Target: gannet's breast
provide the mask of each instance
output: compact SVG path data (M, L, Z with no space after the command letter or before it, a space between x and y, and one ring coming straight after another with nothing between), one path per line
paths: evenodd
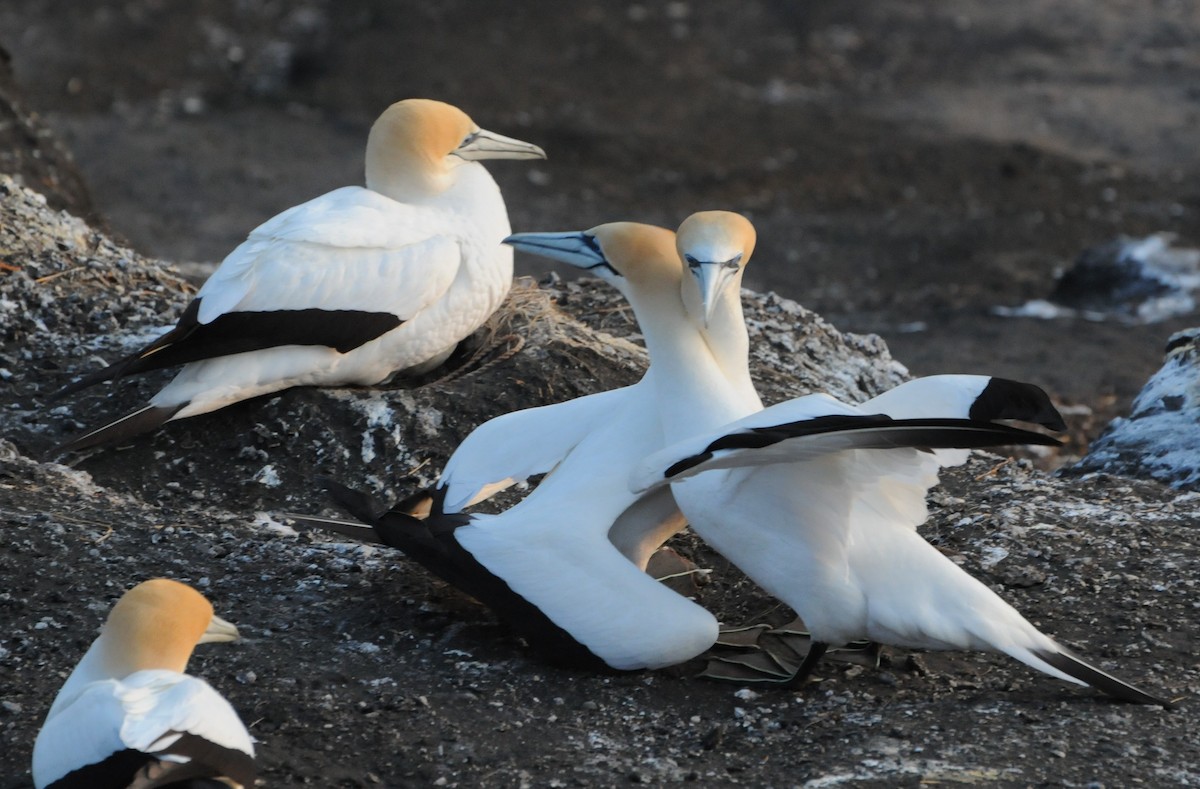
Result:
M253 742L231 705L203 680L168 670L144 670L122 679L99 680L86 685L68 705L57 710L46 722L38 736L33 752L33 778L38 789L65 789L129 784L140 769L159 761L159 755L172 754L167 761L186 762L191 752L211 770L203 774L226 776L243 785L253 785Z

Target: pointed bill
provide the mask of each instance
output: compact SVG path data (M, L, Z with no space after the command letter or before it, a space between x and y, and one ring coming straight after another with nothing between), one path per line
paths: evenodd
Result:
M739 263L741 255L730 261L724 262L698 261L690 256L686 258L688 269L697 281L702 301L704 325L708 326L723 292L740 270Z
M211 622L197 643L210 643L236 641L241 637L236 626L218 616L213 615Z
M541 232L537 233L519 233L508 236L503 242L519 250L561 262L583 270L592 271L596 269L611 270L611 266L602 251L594 236L584 232Z
M474 161L489 159L546 159L547 157L543 149L536 145L481 129L475 133L457 149L452 153L463 159Z

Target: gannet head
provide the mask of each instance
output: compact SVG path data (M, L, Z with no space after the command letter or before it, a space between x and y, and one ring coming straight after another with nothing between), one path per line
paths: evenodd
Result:
M547 233L516 233L503 241L520 250L555 260L589 272L610 283L629 299L635 292L677 289L680 276L680 269L674 246L675 234L665 228L633 222L618 222L601 225L586 231Z
M543 159L547 156L538 146L481 129L462 110L443 102L426 99L408 99L393 104L385 110L372 126L367 142L366 165L366 181L368 188L399 200L407 200L419 195L441 192L452 183L454 169L466 163L486 159Z
M99 637L104 642L106 662L113 676L125 676L142 669L162 669L183 672L195 646L204 643L236 640L240 636L234 625L214 615L213 608L204 596L189 586L175 581L160 578L144 582L127 591L113 607Z
M693 214L682 223L677 232L676 243L679 256L692 276L683 279L683 298L689 314L700 319L706 328L724 291L731 286L740 283L741 275L753 252L756 241L756 232L749 220L738 214L726 211L706 211Z

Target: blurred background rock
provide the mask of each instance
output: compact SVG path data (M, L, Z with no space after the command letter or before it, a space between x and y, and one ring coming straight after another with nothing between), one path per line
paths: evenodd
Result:
M879 332L912 372L988 372L1038 381L1076 412L1091 434L1124 408L1159 365L1166 337L1196 321L1187 315L1148 328L1064 318L1051 321L993 316L991 308L1048 296L1057 276L1086 249L1118 238L1170 230L1186 245L1199 243L1200 8L1190 2L1020 0L1000 5L977 0L933 5L913 0L774 2L508 3L343 1L277 2L8 0L0 10L0 37L29 101L66 140L112 229L147 254L182 262L216 262L265 217L337 186L359 182L365 131L383 106L401 97L424 94L460 104L482 125L543 144L552 158L539 168L491 167L506 194L516 230L580 228L623 217L674 225L693 210L718 207L744 211L758 224L761 241L746 284L796 298L846 330ZM542 272L541 262L523 261L523 272Z

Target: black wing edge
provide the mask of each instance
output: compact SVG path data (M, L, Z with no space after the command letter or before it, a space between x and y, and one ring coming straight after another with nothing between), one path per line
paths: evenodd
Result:
M1062 416L1052 403L1046 392L1036 385L1004 378L992 377L981 393L977 396L969 411L969 417L973 420L989 421L1011 419L1029 422L1060 432L1066 430L1067 426Z
M54 457L64 453L81 451L102 445L116 443L155 429L168 421L187 404L168 407L157 407L149 405L55 447L49 451L48 457Z
M253 755L237 749L225 747L197 735L184 732L181 737L165 749L154 755L178 755L187 757L189 761L182 768L193 766L194 774L198 777L226 777L245 787L254 787L257 774Z
M201 299L193 299L174 328L140 351L67 385L49 396L49 403L103 381L208 359L288 345L325 346L346 353L400 326L404 321L393 313L311 308L294 310L224 312L209 323L200 323L197 318Z
M371 525L380 543L398 549L436 576L489 607L508 627L548 661L554 664L603 671L613 670L600 658L551 620L537 607L511 589L506 582L487 569L454 538L454 530L470 522L471 516L464 514L441 514L436 491L434 513L422 520L396 508L390 508L373 496L350 488L328 477L320 476L317 481L324 486L336 503L353 516Z
M1007 425L984 421L950 418L894 419L885 415L830 415L762 428L753 428L722 436L712 442L701 452L676 462L665 471L665 478L673 477L707 461L718 451L736 449L761 449L789 439L839 432L861 432L872 439L862 443L861 448L887 449L908 447L924 449L961 448L979 448L1008 445L1034 445L1061 446L1061 442L1051 436Z
M125 749L113 753L101 761L85 765L69 772L52 782L46 785L46 789L91 789L104 786L126 786L141 769L158 761L152 755L132 749Z
M1031 651L1037 658L1073 677L1078 679L1112 697L1125 702L1160 706L1166 709L1175 709L1175 702L1148 693L1129 683L1115 677L1092 665L1060 645L1057 653L1047 650L1035 649Z
M155 366L151 362L159 352L185 340L199 327L198 314L201 299L193 299L188 305L176 326L140 350L123 358L100 370L87 375L61 388L48 396L47 402L52 403L69 395L105 381L118 379L122 377L171 365L162 363Z
M92 789L111 786L184 786L194 789L228 789L229 783L214 779L226 777L245 787L254 787L257 772L253 757L246 752L221 746L202 737L188 733L181 733L180 737L171 745L161 751L149 753L128 749L115 752L101 761L80 767L47 785L47 789ZM185 756L189 761L179 762L161 759L166 755Z

